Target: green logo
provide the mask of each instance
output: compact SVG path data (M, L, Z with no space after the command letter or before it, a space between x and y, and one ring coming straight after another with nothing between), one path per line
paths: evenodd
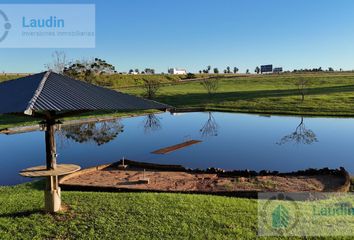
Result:
M273 210L272 215L272 227L276 229L283 229L288 227L289 223L289 213L287 209L283 205L279 205Z

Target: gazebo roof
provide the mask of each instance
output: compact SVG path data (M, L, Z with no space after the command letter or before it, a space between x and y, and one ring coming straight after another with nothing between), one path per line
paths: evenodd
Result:
M18 113L28 115L33 115L44 111L63 112L106 110L120 111L125 110L141 110L154 109L165 110L172 107L164 104L108 89L90 84L82 81L76 80L66 76L48 71L0 83L0 114Z

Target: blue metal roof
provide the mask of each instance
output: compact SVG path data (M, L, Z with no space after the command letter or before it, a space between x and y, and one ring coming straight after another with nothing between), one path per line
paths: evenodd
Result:
M107 110L119 111L157 109L164 110L172 107L167 105L116 91L93 85L85 82L73 79L63 75L49 71L9 81L0 84L0 114L15 113L21 113L31 115L36 112L51 111L59 112L72 111L84 111Z

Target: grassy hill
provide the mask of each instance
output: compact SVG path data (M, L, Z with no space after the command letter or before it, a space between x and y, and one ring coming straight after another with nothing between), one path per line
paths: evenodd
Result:
M223 74L211 76L218 78L220 82L218 92L209 96L199 81L182 81L181 76L157 75L116 75L100 76L98 82L107 87L128 93L143 96L142 83L144 78L155 79L163 83L162 87L158 93L156 100L169 104L176 107L202 107L209 110L273 114L277 114L329 116L354 116L354 72L335 72L333 73L324 72L320 73L289 73L277 75L225 75ZM31 119L20 118L4 116L0 116L0 129L13 126L34 123ZM308 84L305 95L305 101L301 102L301 98L296 84L300 78L308 80ZM16 78L15 75L8 76L0 75L0 79ZM197 75L198 79L206 75Z
M212 95L208 95L202 85L198 82L192 82L173 84L162 87L158 95L157 100L178 107L204 107L211 110L242 112L259 113L315 115L334 116L354 116L354 73L318 73L314 74L288 74L255 76L257 75L234 77L228 78L221 76L218 91ZM308 88L305 92L305 101L301 103L301 98L296 84L300 77L301 78L308 80ZM120 90L133 94L142 95L143 92L141 88L136 87L134 88L125 88Z

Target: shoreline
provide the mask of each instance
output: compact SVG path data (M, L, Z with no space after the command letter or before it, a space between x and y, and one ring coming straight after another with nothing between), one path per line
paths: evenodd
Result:
M130 192L153 192L176 193L199 194L206 194L238 197L255 198L259 192L265 191L296 192L349 192L351 189L351 183L350 176L344 168L336 169L312 169L302 170L286 173L272 172L263 170L259 172L251 171L242 171L238 170L228 171L212 168L204 170L197 170L187 169L180 165L170 165L158 164L128 160L123 161L126 165L122 168L122 159L118 162L112 163L84 169L80 171L62 177L59 182L60 186L65 190L86 191ZM147 181L141 182L141 179Z
M192 107L190 108L177 108L170 112L171 114L178 113L186 113L209 112L229 113L242 114L257 115L267 117L275 116L286 117L295 117L318 118L328 118L347 119L354 118L354 113L350 114L321 114L301 113L297 113L281 112L277 113L264 111L237 111L214 108L200 107ZM63 122L62 126L66 126L82 124L96 122L102 122L135 117L144 116L151 113L142 112L140 113L129 114L125 114L118 116L114 116L114 114L98 114L91 117L87 117L76 118L68 120L63 119L64 123ZM40 130L39 124L34 125L32 121L27 124L24 121L24 125L17 126L0 129L0 134L4 134L8 135L17 134L36 131ZM152 113L156 114L160 114L164 112L158 111Z
M129 114L120 116L106 115L101 115L103 116L98 115L95 117L82 118L78 119L67 120L63 120L63 122L62 126L68 126L81 124L97 122L101 122L110 121L118 119L131 118L133 117L144 116L150 113L137 113L135 114ZM31 122L31 125L26 125L0 129L0 134L4 134L8 135L17 134L36 131L40 130L40 128L39 124L33 125ZM156 114L164 113L161 111L156 111L158 112L153 112Z

